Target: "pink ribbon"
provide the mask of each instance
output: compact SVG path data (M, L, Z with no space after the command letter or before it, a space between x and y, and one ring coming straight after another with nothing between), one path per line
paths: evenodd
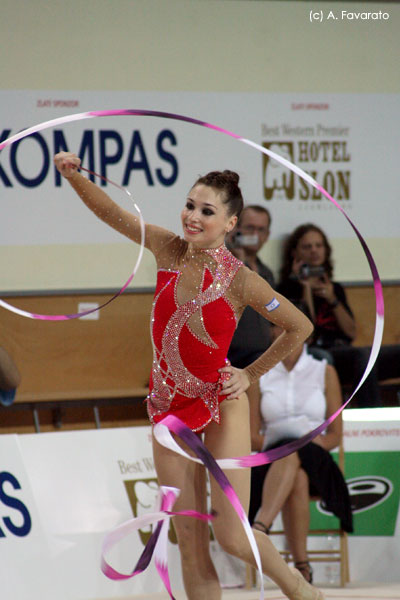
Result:
M383 335L384 307L382 286L374 259L363 237L343 209L329 193L308 174L297 166L267 148L220 127L197 119L177 114L151 110L131 109L119 110L93 111L71 115L45 122L25 130L0 143L0 150L31 134L58 125L89 118L112 116L140 116L172 119L208 128L233 138L265 154L283 165L313 186L341 211L352 227L362 246L370 267L373 279L376 303L376 315L374 336L368 363L362 378L346 403L322 424L298 440L289 443L284 446L254 455L219 460L215 461L211 455L196 435L175 417L169 416L154 427L154 434L160 443L191 460L203 463L215 477L240 518L252 548L258 568L261 574L261 563L255 539L243 509L229 481L221 469L250 467L271 462L290 454L309 442L326 428L338 415L352 399L371 371L378 355ZM157 569L171 598L173 598L167 570L167 545L166 524L172 514L169 510L176 498L178 492L168 488L161 491L160 511L124 523L108 534L103 545L102 571L112 579L124 579L142 572L148 565L154 552ZM104 554L121 539L141 526L152 523L158 523L136 566L129 575L120 574L105 561ZM78 317L93 311L70 315L40 315L19 310L0 299L0 305L7 309L27 317L46 320L63 320ZM182 438L197 455L197 459L190 456L180 448L171 435L170 430ZM131 281L139 265L144 244L143 223L141 219L142 231L141 251L133 273L121 290L107 302L104 306L120 295ZM211 516L190 511L184 513L207 521ZM263 598L263 587L259 596Z
M147 568L154 554L156 568L171 598L173 598L167 564L168 532L169 522L172 516L180 515L193 517L205 521L213 520L213 515L205 515L192 510L172 512L171 509L180 492L177 488L161 486L155 512L132 519L118 526L105 537L102 547L101 570L111 580L122 580L129 579L142 572ZM132 571L127 574L122 573L113 568L106 560L105 555L120 541L135 531L152 524L156 524L155 528L138 561Z
M27 136L49 128L68 123L90 118L114 116L129 116L165 118L185 122L214 130L244 143L269 156L295 173L314 187L340 210L349 222L356 234L363 248L369 262L373 277L376 299L376 307L377 323L380 318L383 322L376 327L373 345L378 339L378 352L382 336L384 311L382 286L374 260L364 240L351 220L342 208L329 194L326 190L307 173L294 164L270 150L254 142L216 125L190 117L173 113L143 109L113 109L115 110L92 111L74 114L43 122L19 132L0 143L0 151ZM33 318L48 320L62 320L79 317L92 311L71 315L39 315L16 310L10 305L0 300L0 305L19 314ZM128 281L110 301L115 299L130 284L133 274ZM122 189L118 184L113 184ZM372 357L374 347L371 352Z

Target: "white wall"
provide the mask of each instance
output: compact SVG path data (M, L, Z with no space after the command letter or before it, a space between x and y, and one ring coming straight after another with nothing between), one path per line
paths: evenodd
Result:
M376 3L230 0L71 0L67 2L38 0L1 0L0 41L2 56L0 70L2 90L37 90L98 91L97 110L103 107L102 91L189 92L273 92L328 94L335 93L378 93L399 94L400 6L392 3ZM13 257L20 266L26 264L25 253L18 248L4 247L0 254L1 268L7 282L3 289L65 288L65 277L56 266L68 261L73 249L59 245L50 252L43 248L53 260L35 269L26 269L26 282L15 283ZM355 240L350 241L344 236L333 241L337 280L353 280L355 272L360 273L359 279L368 279L368 272ZM400 239L368 236L367 241L372 250L384 279L398 279L397 259L400 249ZM274 269L278 269L281 238L276 237L274 231L263 255ZM342 10L349 12L387 12L390 19L349 20L342 18ZM126 250L114 247L117 257L117 281L123 281L132 259L121 259ZM149 285L153 278L152 260L146 259L136 280L137 285ZM323 22L310 21L310 9L324 11ZM83 273L78 287L95 287ZM398 193L389 199L394 214L397 209ZM239 113L235 130L245 135ZM26 115L21 115L21 128L31 124ZM386 140L382 138L382 145L376 149L381 155L385 152ZM376 219L380 217L386 207L377 206ZM79 264L80 248L71 262ZM98 257L100 249L94 247L92 254ZM327 18L331 10L338 19ZM356 255L354 265L348 260ZM97 264L90 271L103 268ZM43 110L43 119L50 118ZM43 277L37 278L38 269Z
M398 68L399 46L400 6L383 2L323 2L231 0L53 0L1 0L0 36L2 51L1 77L3 89L140 90L176 91L353 92L400 92L400 81ZM342 11L388 11L390 20L326 21L328 9L338 14ZM309 10L324 9L325 19L322 23L309 21Z

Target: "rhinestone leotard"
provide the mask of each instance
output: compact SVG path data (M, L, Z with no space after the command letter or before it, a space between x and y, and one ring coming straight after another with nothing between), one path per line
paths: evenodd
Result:
M219 421L219 406L224 397L220 392L223 381L218 370L225 365L227 351L236 325L245 307L249 305L282 329L282 333L262 355L244 370L251 384L280 361L311 334L312 327L308 319L284 297L276 293L265 280L242 264L223 246L216 249L196 249L174 234L158 226L147 224L145 230L145 247L154 254L157 265L157 285L151 319L151 327L154 356L148 401L149 418L155 423L172 411L195 431L200 431L212 420ZM133 241L141 242L140 224L137 218L114 202L104 191L79 173L75 173L69 182L87 206L103 221Z
M225 365L227 353L236 325L236 317L233 307L225 297L225 293L237 271L242 265L224 246L217 249L203 250L204 255L212 258L216 262L215 273L211 272L210 268L204 261L200 291L195 297L179 304L177 300L177 287L182 276L182 270L159 270L151 320L151 326L154 355L148 400L148 414L153 423L171 413L179 417L194 431L202 430L212 419L219 423L219 404L225 397L220 394L221 377L217 370ZM202 340L190 326L190 317L197 314L206 337Z

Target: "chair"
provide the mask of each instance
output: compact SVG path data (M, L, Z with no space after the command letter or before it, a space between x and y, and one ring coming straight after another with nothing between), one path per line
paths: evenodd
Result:
M349 570L348 539L347 531L342 530L339 523L338 528L324 529L310 529L308 535L317 537L322 539L327 536L335 536L339 538L339 548L315 548L308 551L309 563L317 562L340 563L340 584L342 588L350 581ZM256 571L254 567L246 564L246 580L245 585L246 589L250 589L255 586L256 580ZM338 450L338 464L343 474L344 472L344 454L343 441L341 441ZM289 550L281 550L280 553L288 563L294 562ZM270 536L278 535L283 536L285 535L283 530L270 531ZM310 501L318 501L319 497L312 497Z

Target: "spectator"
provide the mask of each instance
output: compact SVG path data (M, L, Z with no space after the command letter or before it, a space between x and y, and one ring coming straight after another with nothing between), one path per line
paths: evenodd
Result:
M356 326L353 314L347 300L344 288L338 283L332 280L333 266L331 257L332 249L326 236L320 228L312 224L304 224L296 228L286 241L281 272L281 279L277 289L293 302L303 301L307 305L315 327L313 339L310 345L310 352L331 357L331 361L335 366L342 384L348 384L355 388L363 374L369 358L370 348L351 346L356 334ZM355 396L360 407L368 407L381 406L377 371L375 368Z
M310 517L309 512L310 495L321 497L327 509L341 519L342 527L347 531L352 531L352 518L349 494L342 474L329 452L339 444L342 436L342 420L340 415L328 427L326 431L295 453L267 465L252 468L249 519L255 529L268 533L275 518L281 511L287 540L296 567L307 581L312 582L312 571L307 554L307 538ZM264 375L248 391L250 406L252 449L258 451L282 445L307 433L319 425L340 407L342 399L340 385L335 369L324 360L318 360L307 353L305 343ZM280 328L272 325L271 331L273 340L280 334Z
M274 288L274 278L271 270L258 258L258 253L268 240L270 232L271 216L268 210L262 206L256 205L247 205L242 212L237 226L233 232L226 240L226 244L234 255L241 260L251 269L256 272ZM247 305L240 319L229 348L228 357L232 365L238 368L244 368L263 354L270 344L270 331L269 322L251 307Z

